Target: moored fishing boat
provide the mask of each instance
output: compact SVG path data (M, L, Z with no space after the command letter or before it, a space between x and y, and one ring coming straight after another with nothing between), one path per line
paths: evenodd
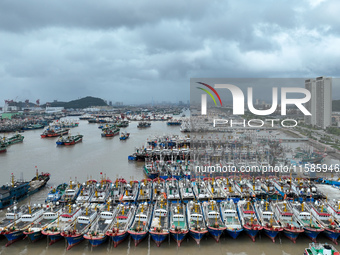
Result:
M310 243L308 249L307 247L304 251L304 255L338 255L340 254L336 248L332 245L325 243L326 244L316 243Z
M177 242L178 248L187 235L189 231L187 224L186 209L186 204L182 203L172 204L174 203L170 204L170 222L169 226L170 226L169 230L171 237Z
M74 203L82 188L81 184L78 182L74 182L71 180L70 179L70 183L65 191L65 192L62 196L60 200L61 203Z
M143 202L147 201L148 202L152 201L153 185L153 183L151 179L144 179L140 181L139 194L137 200L137 202Z
M84 236L84 238L88 240L92 247L95 247L100 245L107 241L108 237L106 234L106 232L109 228L117 212L116 208L110 206L110 202L108 200L108 202L101 211L99 216L91 226L90 228Z
M32 223L36 220L42 215L44 211L41 205L36 206L35 204L33 208L29 205L22 210L22 215L19 219L14 222L12 226L6 229L3 233L8 241L6 244L6 247L17 241L25 237L24 231L25 231L30 227Z
M190 200L194 200L195 198L195 197L191 181L189 179L185 178L179 180L179 187L183 202L187 203Z
M123 178L117 178L113 184L111 186L109 194L109 199L115 204L122 200L122 196L124 193L125 187L127 183L125 179Z
M82 212L82 209L74 204L72 206L70 205L63 207L62 211L59 217L54 221L45 227L46 228L41 231L42 234L47 236L50 240L49 245L51 245L58 241L62 239L61 232L72 224Z
M311 209L311 212L315 218L319 221L324 229L324 235L336 244L338 244L337 240L340 235L340 225L338 220L333 217L334 216L330 214L329 209L324 201L317 201L314 203L310 203L309 205Z
M23 206L19 208L18 207L16 202L15 204L8 208L7 209L7 213L6 211L5 217L0 219L0 234L3 235L4 231L14 224L14 222L20 218L21 218L23 209Z
M102 178L100 182L95 184L94 187L94 195L89 199L90 203L100 203L102 204L106 202L109 195L110 190L112 183L110 179L106 178Z
M225 230L226 230L226 227L223 223L221 217L219 207L216 201L215 200L212 200L208 201L204 201L202 207L203 207L203 211L207 226L209 232L218 243L220 238L220 237Z
M295 219L294 214L291 208L287 206L287 201L280 201L273 203L274 212L276 217L280 223L283 228L283 232L285 236L293 242L295 243L297 238L299 234L304 232L303 227L301 223Z
M188 220L189 234L196 242L199 246L201 240L208 232L200 203L198 202L190 201L187 206L187 214Z
M97 183L97 181L92 179L91 180L87 180L86 183L83 183L80 193L76 199L76 203L85 203L89 202L92 197L94 194L95 187Z
M56 202L60 200L66 189L68 185L66 183L62 183L57 186L57 188L54 188L49 192L45 201L47 203L52 202Z
M97 210L96 205L93 205L85 204L83 209L81 213L77 218L77 220L67 227L61 232L61 236L62 236L66 239L67 243L67 250L71 249L73 247L85 239L83 236L87 232L91 225L94 220L96 219L97 215Z
M195 179L192 179L193 191L194 189L195 197L199 200L207 200L213 197L211 192L206 185L206 183L199 178Z
M290 204L289 204L292 208L292 210L296 218L302 225L303 226L305 235L309 238L314 242L316 242L316 239L319 234L324 231L324 229L318 220L314 218L310 211L310 209L307 203L303 202L302 203L295 201L297 202L290 202Z
M136 202L137 198L138 198L139 190L139 182L135 180L131 180L130 182L126 184L124 188L124 192L120 200L124 202Z
M146 203L140 203L137 208L133 223L128 231L131 237L134 241L135 246L136 246L148 235L149 229L152 213L152 208L153 208L152 204L149 204L145 202Z
M253 204L249 201L243 200L241 200L237 203L238 211L243 228L247 235L251 238L254 243L255 239L259 231L263 229L263 228L258 219L255 212Z
M236 206L233 200L231 199L227 199L229 200L223 201L220 203L220 207L222 219L226 228L226 232L234 239L236 239L239 234L243 231L243 228L239 219Z
M154 179L159 176L159 172L158 167L154 162L149 160L145 160L144 168L144 172L148 178L153 179Z
M255 201L255 209L259 220L263 228L265 234L275 243L275 239L279 232L283 231L282 227L277 220L274 214L272 206L268 201L264 201L263 200L259 201Z
M153 182L153 190L154 188L153 195L153 201L156 201L161 199L166 193L166 187L165 180L161 178L157 177L159 178L154 179Z
M169 209L167 201L165 199L161 198L160 200L156 201L154 208L151 224L149 232L152 238L158 247L159 247L164 240L168 237L169 233Z
M45 236L41 233L42 228L43 229L51 223L55 221L60 215L62 211L62 207L59 205L59 201L55 204L51 204L43 205L44 211L42 215L42 217L40 217L31 224L27 230L23 232L29 239L31 242L35 242L39 240Z
M225 191L218 182L216 182L215 178L211 178L207 177L203 179L206 184L207 187L210 191L212 195L212 199L217 200L215 201L219 202L223 200L227 197L227 195Z
M114 243L114 247L116 247L126 239L128 235L128 230L132 222L133 218L135 214L135 205L124 204L120 204L116 207L117 212L112 222L112 223L106 233L107 236L111 238L112 242Z
M223 189L226 194L226 197L233 200L234 203L237 203L240 199L241 195L234 186L233 180L226 177L217 176L216 179L217 184Z
M181 200L181 196L179 187L178 180L177 179L172 177L173 178L168 178L166 181L167 199L172 201L173 202L177 202L175 201Z

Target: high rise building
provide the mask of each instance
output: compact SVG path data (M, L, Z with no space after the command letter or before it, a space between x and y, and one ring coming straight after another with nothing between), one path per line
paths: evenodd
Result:
M331 125L332 105L332 78L328 77L318 77L315 79L311 79L305 80L305 88L311 92L311 100L305 104L306 109L311 113L311 116L305 116L305 123L310 125L317 126L324 129Z

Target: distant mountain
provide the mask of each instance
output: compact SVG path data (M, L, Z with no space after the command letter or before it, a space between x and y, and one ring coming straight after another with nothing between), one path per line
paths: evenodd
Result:
M63 107L66 109L72 108L74 109L85 108L93 106L107 106L107 104L103 99L89 96L80 99L69 101L71 102L54 102L48 103L50 107ZM43 105L44 108L47 105Z
M340 100L333 100L332 103L332 111L339 112L340 112Z

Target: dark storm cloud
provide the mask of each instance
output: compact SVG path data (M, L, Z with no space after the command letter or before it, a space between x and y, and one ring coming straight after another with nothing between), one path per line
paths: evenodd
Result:
M189 80L193 77L315 77L321 75L339 77L339 15L340 7L336 0L324 1L320 0L300 1L205 1L201 0L181 1L158 1L154 0L134 1L102 1L76 0L67 2L34 0L21 1L3 0L0 4L0 100L17 98L20 100L40 98L43 102L54 99L67 100L89 95L101 97L108 100L135 103L151 101L172 101L189 99ZM340 98L337 87L333 85L333 98Z

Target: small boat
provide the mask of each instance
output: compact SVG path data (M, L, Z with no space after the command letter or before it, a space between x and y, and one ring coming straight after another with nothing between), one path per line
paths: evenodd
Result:
M294 243L295 243L297 238L299 234L305 232L301 223L295 219L294 214L291 208L287 206L287 201L279 201L281 202L277 202L273 203L274 212L277 219L280 223L283 228L283 231L284 235Z
M109 228L113 221L114 217L115 217L117 212L116 208L110 206L110 202L108 201L107 205L104 207L99 216L91 226L87 233L83 235L85 236L83 238L88 240L92 247L96 247L102 244L107 241L108 237L106 234L106 232Z
M102 137L111 137L115 136L119 134L120 130L119 128L114 128L116 129L103 129L103 132L101 134Z
M58 241L62 239L61 232L65 229L69 227L77 218L81 213L82 209L74 204L72 206L70 205L64 207L59 217L54 221L45 227L46 228L41 231L42 234L47 236L50 240L49 245L51 245Z
M279 232L283 231L282 227L277 220L274 214L272 206L268 201L264 201L263 200L259 201L255 201L255 209L259 220L263 228L265 234L275 243L275 239Z
M148 234L152 212L152 208L153 208L152 204L149 204L145 202L146 203L140 203L137 208L136 212L135 217L128 232L134 241L135 246L137 246Z
M29 205L22 210L22 214L20 218L18 220L14 221L13 225L6 229L3 233L8 241L5 246L7 247L8 246L17 241L25 237L24 231L28 230L28 229L32 224L35 220L36 220L43 214L44 210L41 205L36 206L35 204L33 208Z
M59 186L56 187L58 188L54 188L49 192L45 201L47 203L52 202L56 202L60 200L66 189L68 185L65 183L57 185Z
M175 178L168 178L166 181L167 199L173 201L171 202L176 202L176 200L181 200L181 196L179 187L178 180Z
M135 205L123 204L119 204L116 209L117 211L116 215L113 220L112 223L106 233L107 236L110 237L113 243L115 248L127 238L128 234L128 230L133 220L133 218L135 214Z
M292 208L292 210L297 220L301 221L300 222L303 226L305 235L314 242L316 242L316 239L319 234L324 231L324 228L323 228L318 220L314 218L310 211L310 209L307 203L303 202L302 203L295 201L297 202L290 202L290 204L289 204Z
M23 136L20 134L16 134L12 136L7 138L4 138L4 142L7 146L17 143L22 142L24 140L24 136Z
M219 206L215 200L209 200L211 201L206 202L208 201L203 202L203 206L202 204L205 219L207 224L208 231L213 237L216 241L217 242L219 242L220 237L225 230L226 230L226 226L223 224L219 210Z
M183 202L187 203L188 201L193 200L195 199L195 195L193 189L192 184L190 180L186 178L184 178L179 180L179 187Z
M65 191L65 192L62 196L60 200L61 203L74 203L82 188L82 186L79 182L77 183L70 180L70 183Z
M56 202L56 204L51 204L43 205L44 210L45 210L41 217L40 217L30 225L30 226L27 230L23 232L29 239L32 243L37 241L43 238L45 236L41 233L41 229L42 230L51 223L55 221L60 215L62 211L62 207L59 204L59 202Z
M199 246L201 240L208 232L206 225L206 223L203 215L201 206L199 202L190 201L188 204L187 209L187 213L189 230L189 234L196 242Z
M148 122L142 121L138 123L137 128L146 128L151 127L151 122Z
M178 247L180 246L182 241L184 240L187 235L189 231L187 224L186 209L186 204L182 203L178 203L176 204L172 203L171 205L170 203L170 226L169 231L171 236L177 243Z
M61 236L62 236L66 239L67 243L67 250L69 250L70 249L84 240L84 234L86 234L91 225L95 220L97 217L98 212L97 211L97 205L94 205L90 206L89 204L85 204L80 215L78 216L76 221L75 221L61 232Z
M153 185L153 183L151 179L142 179L140 183L139 194L137 200L137 202L148 202L152 201Z
M151 237L157 245L159 247L164 240L168 237L169 233L169 209L168 204L165 197L155 202L154 209L151 224L149 232L151 236Z
M236 206L233 200L229 199L230 200L222 201L220 204L220 208L223 222L226 227L226 232L234 239L236 239L239 234L243 231L243 228L239 219Z
M120 140L125 140L129 138L130 134L131 133L121 133Z
M324 235L332 241L333 243L338 244L337 240L340 235L340 225L338 220L334 218L332 214L330 213L326 203L322 201L317 201L314 203L309 203L310 210L313 215L321 224L324 229Z
M263 229L263 228L258 219L255 212L253 204L249 201L244 200L240 200L237 204L238 208L238 211L243 228L247 235L251 238L254 243L255 241L256 235L259 234L257 233Z
M325 243L326 244L316 243L310 243L308 248L305 249L304 254L305 255L338 255L340 254L339 252L333 245Z
M63 144L64 145L66 146L73 145L82 141L83 137L83 135L77 135L73 136L69 136L64 139Z

